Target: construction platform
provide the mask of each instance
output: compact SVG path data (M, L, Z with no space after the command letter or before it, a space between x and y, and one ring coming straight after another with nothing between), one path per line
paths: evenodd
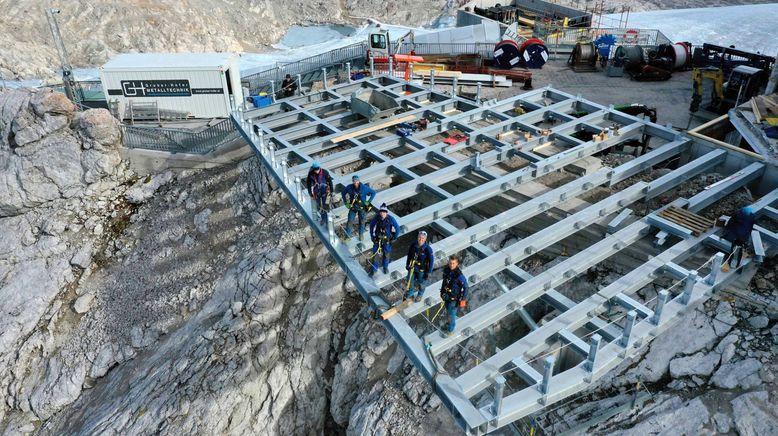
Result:
M472 101L386 76L334 86L319 93L287 99L267 107L232 113L234 121L265 167L371 307L380 314L399 302L406 281L404 252L419 228L428 230L437 262L422 302L412 304L382 322L466 433L475 435L491 432L589 387L604 374L673 325L685 313L708 299L740 270L720 271L728 245L709 215L719 200L746 186L757 200L751 205L760 219L752 238L756 253L741 267L747 269L778 250L778 169L758 157L720 146L548 87L479 106ZM342 237L347 211L337 200L326 227L318 225L318 215L302 183L314 159L333 174L337 194L355 175L378 191L375 204L386 203L402 229L388 273L368 277L365 260L370 244ZM441 267L452 254L465 254L463 268L471 287L470 305L451 337L440 336L439 297ZM365 89L381 92L399 103L397 113L372 121L350 111L351 93ZM582 290L577 286L591 269L608 262L627 266L603 288ZM648 151L619 165L608 166L607 151L648 141ZM426 117L429 126L406 137L396 135L397 123L415 121ZM715 171L723 177L692 192L690 182ZM457 134L468 137L463 142L443 141ZM533 274L524 266L543 263ZM642 291L655 285L662 289L652 294Z

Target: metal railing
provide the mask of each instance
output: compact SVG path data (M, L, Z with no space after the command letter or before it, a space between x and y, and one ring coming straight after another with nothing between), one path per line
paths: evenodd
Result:
M492 43L418 43L414 44L409 42L404 42L399 46L398 53L406 54L413 50L416 54L421 56L425 55L440 54L448 55L469 54L479 54L485 59L492 59L494 56L494 49L495 45Z
M128 148L144 149L174 153L207 154L219 146L227 144L239 138L240 134L230 119L224 119L211 126L199 131L194 131L182 129L122 125L123 141L124 146Z
M365 41L336 49L298 61L285 63L277 63L275 67L256 73L242 77L242 82L248 82L250 91L253 95L261 91L267 92L265 89L270 81L278 85L288 73L293 77L297 75L303 75L319 71L323 68L327 68L355 61L360 59L364 60L366 54L367 46Z
M655 29L621 28L567 28L541 37L549 49L554 52L569 52L575 47L576 43L582 40L591 41L601 35L608 34L614 35L616 41L614 45L626 45L657 46L661 44L669 44L673 43L660 31Z

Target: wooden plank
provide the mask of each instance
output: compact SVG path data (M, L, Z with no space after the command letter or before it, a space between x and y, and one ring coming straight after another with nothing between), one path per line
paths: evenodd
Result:
M678 224L691 229L695 230L704 231L711 226L706 226L672 213L663 213L659 216L661 216Z
M762 122L762 117L761 112L757 103L757 97L753 97L750 102L751 103L751 107L755 117L755 121L757 124Z
M711 226L714 221L690 212L684 209L671 207L661 212L668 214L676 215L685 220L696 223L701 226L705 226L706 229Z
M395 305L391 308L387 310L380 315L382 320L386 320L409 307L415 301L411 298L408 298L400 303Z
M345 134L332 139L331 141L333 144L357 137L364 134L370 133L389 127L402 123L416 120L416 115L408 115L397 119L391 120L378 124L366 127L357 131Z
M535 24L535 21L527 18L521 17L519 17L518 20L519 23L524 25L529 26L534 28Z

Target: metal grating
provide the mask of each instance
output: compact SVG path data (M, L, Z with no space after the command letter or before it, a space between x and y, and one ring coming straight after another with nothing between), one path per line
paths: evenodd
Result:
M382 312L396 302L405 280L404 257L390 263L389 273L369 277L360 259L370 248L366 243L341 238L347 210L341 205L333 209L327 227L322 227L301 182L314 159L334 175L337 191L350 181L352 173L379 189L377 203L386 202L407 236L422 228L434 231L433 247L439 268L447 255L466 251L476 260L462 265L472 289L472 308L458 320L454 336L439 336L432 314L440 308L439 281L431 279L423 302L412 304L383 323L467 434L481 434L498 429L583 389L673 324L686 311L705 300L734 274L719 272L723 255L708 247L727 248L714 228L694 233L652 212L643 217L622 212L661 195L724 162L729 151L693 147L692 140L669 129L548 87L482 106L452 95L385 76L336 86L320 93L288 99L268 107L233 113L233 119L267 168L370 306ZM696 214L736 189L750 184L764 172L764 164L747 162L729 178L687 198L674 198L669 205ZM630 256L634 263L628 272L603 288L580 296L570 292L569 285L592 268L616 256ZM401 109L391 118L370 122L353 114L349 108L350 93L369 88L395 98ZM611 168L592 157L631 141L651 138L651 152ZM429 127L401 139L392 127L375 130L370 127L408 117L429 119ZM655 178L643 177L652 166L680 159L684 164ZM562 255L533 274L522 268L523 261L557 256ZM778 190L770 192L752 206L759 215L778 200ZM641 298L637 292L653 282L665 287L652 298ZM469 140L451 145L442 141L454 132L468 135ZM462 228L461 217L466 213L482 218ZM775 234L761 228L763 241L777 241ZM446 364L466 355L464 368ZM669 232L657 247L652 234ZM352 138L335 143L331 140L351 133ZM502 245L494 243L500 236L510 235ZM547 183L553 175L565 176L555 183ZM492 339L498 331L503 337L499 344ZM525 328L515 328L514 319L520 319ZM540 302L547 311L538 317Z

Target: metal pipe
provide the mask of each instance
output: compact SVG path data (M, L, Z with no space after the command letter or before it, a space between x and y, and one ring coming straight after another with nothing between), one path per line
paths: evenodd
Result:
M409 74L408 79L410 82L413 78L414 63L409 63Z
M296 76L297 86L298 95L301 94L302 94L302 87L301 78L301 74L297 74Z
M374 59L371 55L370 58L370 73L371 77L373 77L375 76Z
M433 90L434 90L435 82L435 72L434 68L431 68L430 71L430 89Z
M476 101L476 102L480 104L481 98L482 89L482 85L479 81L477 84Z
M713 256L713 260L711 266L711 271L706 280L706 283L711 286L715 285L716 279L722 265L724 257L723 253L720 252Z
M323 77L322 76L323 85L323 89L328 89L327 80L327 72L326 67L323 67L321 68Z
M667 290L663 289L659 291L657 298L657 303L655 308L654 313L651 319L651 323L655 325L659 325L661 321L662 312L665 305L669 298L669 293Z
M457 77L453 77L452 86L452 95L455 96L457 95L458 79Z
M590 343L590 347L585 366L585 369L589 372L593 372L596 363L596 359L597 353L599 349L601 339L601 335L595 333L591 338Z
M631 309L627 314L625 325L620 342L621 346L628 348L631 334L637 317L637 312Z
M266 154L266 148L264 138L264 134L263 132L259 132L259 144L260 152L262 155Z
M351 83L351 75L352 77L351 70L351 64L350 62L346 62L347 75L347 79L348 83Z
M681 297L681 304L688 304L690 300L692 295L693 289L695 285L699 279L699 277L696 271L691 271L687 277L686 280L682 296Z
M388 67L389 75L392 76L394 75L393 60L394 59L390 56L388 59Z
M275 87L275 83L274 81L270 81L271 89L271 99L274 104L276 100L275 95L276 94Z
M271 166L274 170L277 166L275 154L275 149L274 147L271 143L268 148L270 156Z

